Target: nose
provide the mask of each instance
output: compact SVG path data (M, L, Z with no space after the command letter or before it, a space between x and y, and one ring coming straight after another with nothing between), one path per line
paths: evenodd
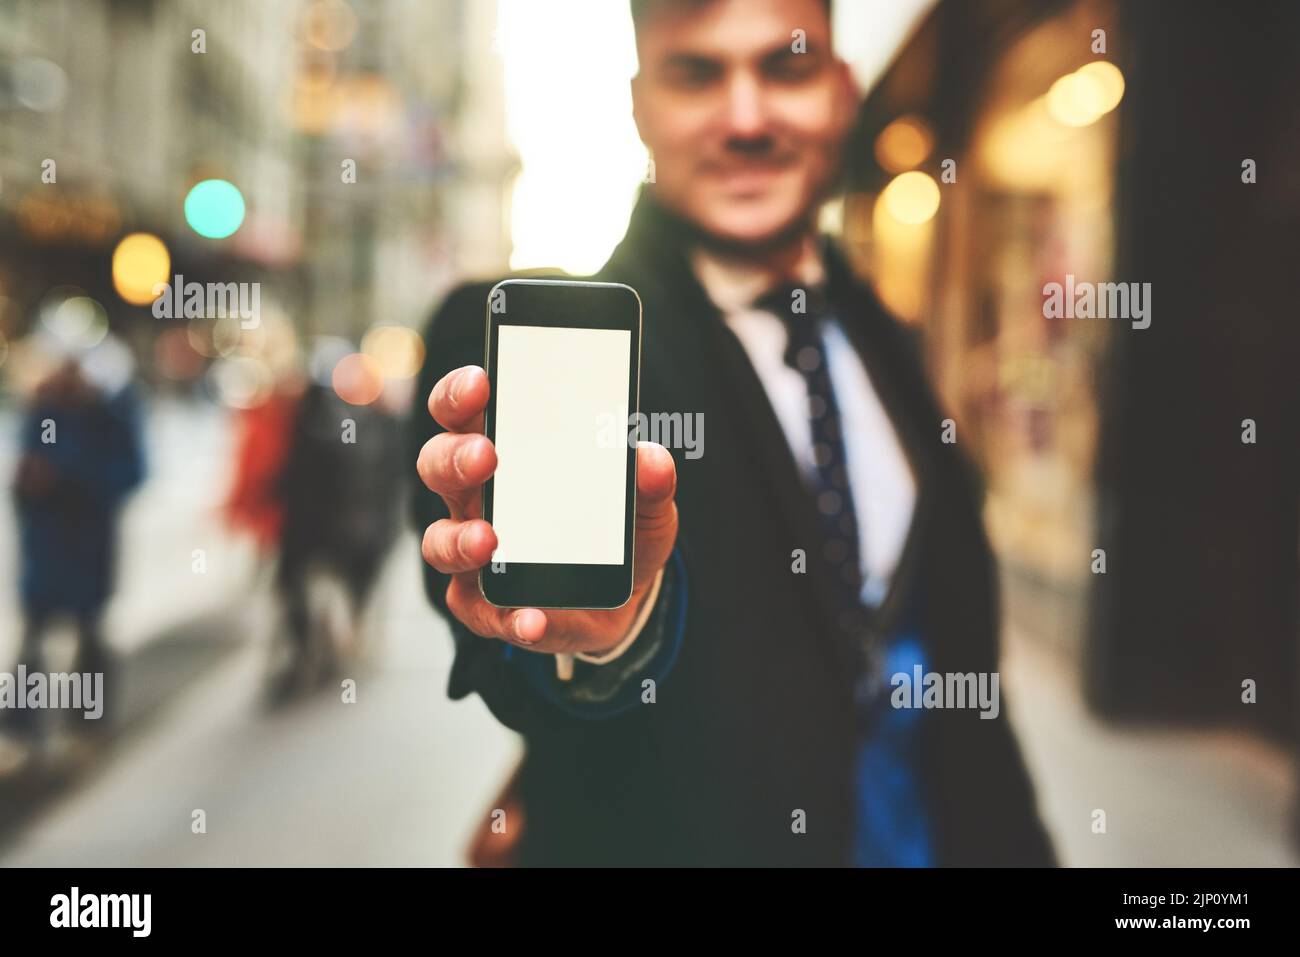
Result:
M767 131L767 119L762 88L756 77L739 71L731 80L727 89L726 116L727 132L734 138L751 138L760 136Z

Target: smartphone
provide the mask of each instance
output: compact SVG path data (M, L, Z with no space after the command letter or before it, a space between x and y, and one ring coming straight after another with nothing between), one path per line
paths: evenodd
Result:
M614 283L513 279L498 283L488 294L485 367L491 387L484 432L496 447L498 466L483 488L483 516L494 528L499 542L490 564L480 569L479 586L487 602L505 607L613 609L629 601L633 585L634 532L642 311L640 298L631 287Z

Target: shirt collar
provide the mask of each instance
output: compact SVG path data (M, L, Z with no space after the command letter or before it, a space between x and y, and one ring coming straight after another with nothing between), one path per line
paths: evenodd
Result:
M815 236L810 235L804 240L797 260L789 271L783 272L749 260L724 256L702 246L695 247L690 254L691 267L704 290L716 307L725 314L750 310L757 299L784 283L793 283L810 287L822 285L827 277L820 244Z

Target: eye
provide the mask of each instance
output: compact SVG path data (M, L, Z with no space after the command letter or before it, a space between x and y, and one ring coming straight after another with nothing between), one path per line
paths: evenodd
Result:
M702 88L714 82L721 76L722 68L720 64L707 59L691 57L679 57L672 60L666 66L664 76L671 85L683 88Z
M797 83L810 79L819 73L823 65L822 58L811 51L800 53L784 51L766 59L763 64L764 76L774 81L786 83Z

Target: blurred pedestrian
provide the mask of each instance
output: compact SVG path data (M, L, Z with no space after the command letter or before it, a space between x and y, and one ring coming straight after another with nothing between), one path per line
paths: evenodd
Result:
M361 622L375 582L395 538L399 523L398 498L402 472L398 459L402 435L401 421L383 404L351 405L339 397L331 386L315 380L306 389L296 409L285 466L278 482L283 513L277 583L284 604L291 658L272 684L276 698L319 683L337 671L339 637L355 648L361 646ZM348 619L343 637L330 633L314 605L318 584L324 579L341 585L346 595Z
M235 466L231 489L224 508L225 517L232 529L245 532L253 538L261 557L272 555L281 540L284 507L280 492L282 474L288 459L293 426L300 392L286 383L271 392L264 401L237 412Z
M36 388L22 428L20 454L12 487L18 520L21 573L20 591L25 621L20 662L31 673L46 670L41 641L53 621L70 616L77 628L77 649L72 671L102 674L107 716L118 698L113 657L102 636L102 615L113 588L119 514L128 495L143 479L144 470L138 397L130 384L109 393L92 382L76 359L68 358ZM30 730L40 717L34 710L15 710L12 721Z

